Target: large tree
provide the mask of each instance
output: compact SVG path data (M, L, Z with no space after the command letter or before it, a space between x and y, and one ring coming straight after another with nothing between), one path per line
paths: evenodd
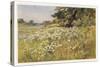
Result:
M91 22L90 24L95 24L95 9L93 8L75 8L69 7L71 8L63 7L56 7L55 12L52 16L56 19L60 21L58 22L61 23L66 27L71 27L75 25L73 24L75 20L77 22L79 20L81 20L79 25L81 25L85 23L89 24L88 23ZM84 21L85 20L87 21Z

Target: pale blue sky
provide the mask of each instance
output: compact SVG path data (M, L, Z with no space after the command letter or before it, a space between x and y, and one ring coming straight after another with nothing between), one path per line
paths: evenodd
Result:
M39 23L41 23L46 20L52 20L53 18L51 16L54 12L55 7L51 6L43 6L29 5L18 5L18 18L23 18L25 21L34 20L34 22Z

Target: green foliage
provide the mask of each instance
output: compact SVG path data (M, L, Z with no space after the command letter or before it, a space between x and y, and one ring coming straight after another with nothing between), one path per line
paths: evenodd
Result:
M93 8L72 8L62 7L58 7L54 10L57 11L52 15L54 18L59 20L60 22L59 23L63 24L64 27L68 27L77 26L82 26L82 25L86 26L91 25L95 25L95 9ZM79 23L78 25L76 24ZM75 22L77 23L74 23Z
M25 22L24 19L20 18L19 20L18 18L18 23L24 23Z
M30 19L29 24L34 24L34 22L35 21L31 20Z

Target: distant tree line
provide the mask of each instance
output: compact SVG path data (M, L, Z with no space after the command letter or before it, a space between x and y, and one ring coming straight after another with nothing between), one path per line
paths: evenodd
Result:
M27 23L23 18L19 18L18 21L18 23L22 23L30 25L36 25L38 24L33 21L35 20L29 20Z

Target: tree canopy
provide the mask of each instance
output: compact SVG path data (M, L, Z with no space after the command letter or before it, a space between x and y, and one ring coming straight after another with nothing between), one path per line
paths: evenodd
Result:
M66 27L80 26L85 25L83 26L90 25L94 25L95 23L95 9L93 8L75 8L69 7L71 8L65 7L56 7L55 12L52 16L53 17L57 20L59 20L59 23Z

